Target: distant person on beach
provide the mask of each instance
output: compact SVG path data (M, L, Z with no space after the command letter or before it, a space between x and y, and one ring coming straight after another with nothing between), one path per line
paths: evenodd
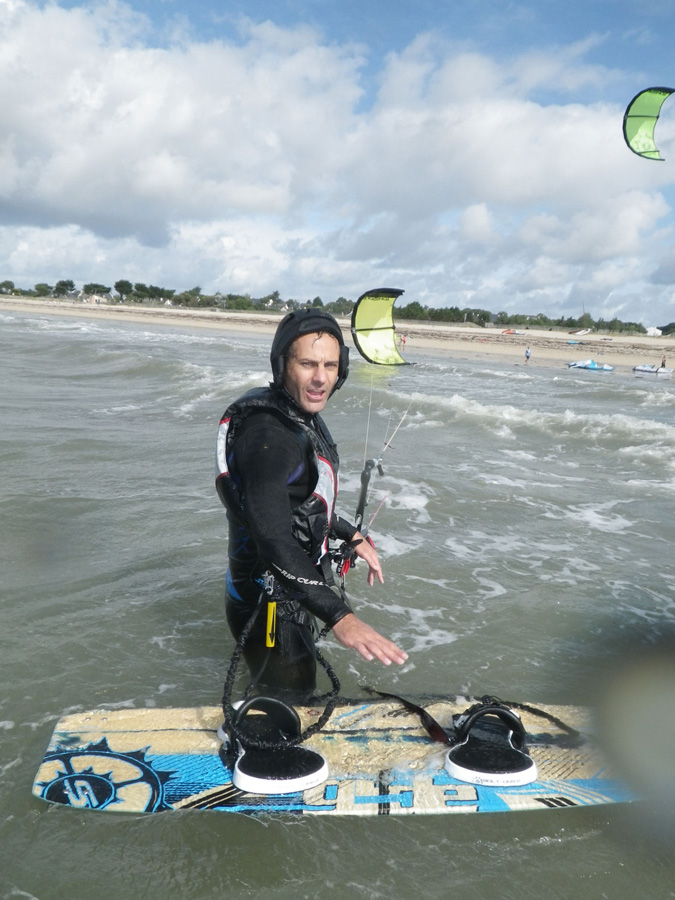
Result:
M525 363L528 364L529 362L530 357L531 353L529 345L526 349L525 356Z
M666 358L664 355L661 362L661 368L666 368Z
M405 663L407 654L355 615L344 598L335 590L328 551L328 537L350 543L354 553L368 565L367 583L383 582L382 568L375 547L349 522L334 513L339 461L336 446L320 414L332 394L341 387L348 375L348 354L338 322L327 313L313 308L291 312L279 322L270 353L273 380L268 387L252 389L227 408L219 425L217 448L217 491L227 510L229 527L229 568L226 578L226 615L233 635L238 640L249 622L253 627L243 646L244 658L258 686L277 696L308 698L314 690L316 676L315 617L330 626L338 642L369 660L376 658L385 665ZM277 617L270 636L270 616Z

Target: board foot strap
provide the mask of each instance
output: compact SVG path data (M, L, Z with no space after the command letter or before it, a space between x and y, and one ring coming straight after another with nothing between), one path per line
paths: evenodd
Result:
M319 753L296 745L301 737L301 724L298 714L294 708L275 698L265 697L255 697L239 705L234 714L231 731L225 734L226 741L222 752L228 765L233 762L233 783L238 789L251 793L270 795L294 793L316 787L328 777L328 765Z
M519 716L508 706L496 698L487 695L463 713L453 717L452 732L448 733L427 710L411 701L396 695L366 687L368 691L399 702L406 708L419 716L423 726L433 740L448 745L445 767L451 775L459 780L477 784L496 785L524 785L537 779L537 766L529 756L525 743L525 731Z

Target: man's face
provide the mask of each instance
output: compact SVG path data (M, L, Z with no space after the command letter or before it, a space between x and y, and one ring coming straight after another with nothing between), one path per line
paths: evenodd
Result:
M328 333L310 333L297 338L291 346L284 368L283 382L286 389L300 409L312 415L322 411L335 386L338 377L340 356L340 346L338 340Z

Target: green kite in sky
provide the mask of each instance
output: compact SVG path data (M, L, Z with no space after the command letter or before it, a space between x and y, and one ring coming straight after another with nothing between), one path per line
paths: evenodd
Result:
M653 138L655 129L663 103L675 90L667 87L652 87L637 94L629 104L624 115L623 126L624 137L629 148L638 155L648 159L663 160Z
M352 312L351 330L355 345L361 355L370 362L381 365L404 365L408 364L399 352L393 317L393 307L396 300L404 291L399 289L381 288L365 292L358 300Z

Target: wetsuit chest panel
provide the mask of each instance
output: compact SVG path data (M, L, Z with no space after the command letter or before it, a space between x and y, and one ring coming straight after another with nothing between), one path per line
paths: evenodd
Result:
M273 447L286 447L286 454L280 462L281 469L285 469L288 501L291 509L294 535L315 564L327 551L327 540L336 499L338 458L334 443L320 416L308 417L277 393L266 389L253 390L227 409L220 424L217 447L217 488L222 501L232 515L242 524L246 524L245 499L242 493L241 465L251 466L253 456L257 456L256 445L269 452ZM297 447L295 461L290 463L289 442ZM261 471L260 479L264 483L266 472ZM240 444L248 449L239 451Z
M229 512L229 555L228 594L251 605L259 601L263 573L272 572L284 591L322 621L332 624L351 611L345 600L330 589L322 563L333 523L337 523L341 539L349 539L353 531L334 515L337 485L338 456L334 443L320 416L307 416L271 389L256 389L230 405L222 418L218 434L216 483L219 496Z

